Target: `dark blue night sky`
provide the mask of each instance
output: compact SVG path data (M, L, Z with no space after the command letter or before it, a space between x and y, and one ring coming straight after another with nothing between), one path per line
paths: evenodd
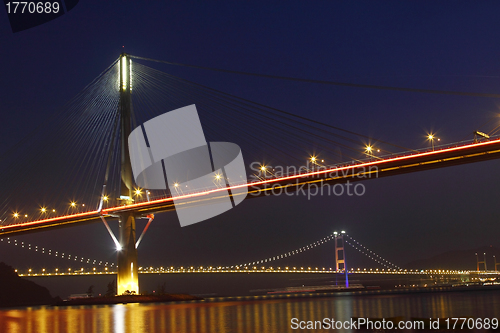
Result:
M500 4L495 1L465 2L286 1L280 2L173 2L81 1L72 11L46 24L18 33L11 33L5 11L0 11L0 109L1 115L0 152L5 152L73 96L115 60L122 51L138 56L209 67L302 78L415 88L487 93L498 93L500 78ZM485 245L499 246L500 214L497 208L500 192L499 161L494 161L367 181L365 195L361 197L272 197L245 201L235 209L202 223L181 229L174 213L159 214L143 241L139 259L141 265L224 265L260 259L294 249L342 229L385 257L399 264L451 250L472 248ZM257 102L406 147L421 148L428 146L425 134L432 131L446 143L472 138L473 130L488 130L500 124L500 118L483 129L481 125L499 115L500 100L491 98L442 95L342 87L259 78L164 65L156 66L164 71ZM20 237L24 240L82 255L114 261L113 245L102 223ZM44 261L43 256L27 257L20 249L8 253L4 247L0 260L20 268L35 266ZM318 249L313 259L317 265L332 265L334 253ZM16 169L16 161L4 155L0 163ZM58 163L56 158L40 163Z

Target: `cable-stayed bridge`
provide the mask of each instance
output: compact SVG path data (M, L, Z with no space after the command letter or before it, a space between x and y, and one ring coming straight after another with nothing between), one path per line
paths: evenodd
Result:
M286 191L311 190L311 187L303 187L308 184L331 185L348 181L355 182L381 177L407 173L495 159L500 157L500 138L491 141L454 145L434 151L410 152L395 157L379 158L373 160L350 164L330 166L316 166L312 164L310 170L281 176L269 175L266 171L262 171L262 179L233 186L202 190L197 189L175 196L177 198L192 200L192 203L204 204L204 198L209 194L245 187L249 188L249 197L267 195L282 194ZM1 226L0 236L20 234L54 228L62 227L76 223L89 223L101 221L101 216L108 217L125 212L134 211L144 214L156 213L175 210L173 202L174 196L169 196L162 198L137 200L133 203L74 214ZM321 191L321 187L314 187L314 191ZM214 200L213 196L206 200ZM328 191L333 191L329 186Z
M425 149L413 150L276 109L165 73L132 60L150 60L124 54L65 106L4 155L15 161L17 168L3 173L3 182L8 190L2 196L0 238L101 221L106 225L118 248L118 293L128 290L138 291L138 277L137 248L155 213L177 210L174 200L183 200L186 205L195 206L209 205L228 193L233 197L240 195L238 189L245 188L244 195L248 198L285 194L297 191L338 191L349 186L356 192L356 184L369 179L489 160L500 157L500 139L495 136L497 126L488 134L477 132L476 138L451 144L434 146L438 139L429 133L430 146ZM196 103L207 138L236 142L242 147L246 161L253 161L248 180L228 185L227 179L214 178L213 187L181 189L175 191L142 189L137 186L133 177L127 140L132 130L147 120L167 111ZM136 238L135 218L148 218L149 222L141 236ZM39 207L18 207L29 197L40 198L41 192L45 195ZM116 238L108 227L107 220L117 218L120 222L120 235ZM423 93L467 94L463 93L416 90ZM359 86L364 88L391 89L391 87ZM179 180L168 180L176 185ZM54 184L60 186L54 193ZM485 97L497 97L486 93Z

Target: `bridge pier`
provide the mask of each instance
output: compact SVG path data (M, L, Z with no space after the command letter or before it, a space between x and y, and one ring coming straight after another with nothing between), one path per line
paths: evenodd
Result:
M136 229L135 216L131 213L125 214L119 216L119 241L122 249L118 251L117 287L117 294L121 295L127 292L127 291L132 293L139 294L138 271L138 263L137 265L138 255L136 245Z

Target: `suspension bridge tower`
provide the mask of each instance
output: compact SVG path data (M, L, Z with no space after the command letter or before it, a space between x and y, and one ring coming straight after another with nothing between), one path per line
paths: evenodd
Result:
M131 121L133 112L132 99L132 62L130 58L127 54L123 53L120 57L120 82L119 86L120 92L119 104L120 128L121 170L121 175L120 200L127 204L132 203L134 184L128 144L128 138L131 132ZM138 273L136 239L136 217L133 211L119 214L119 242L121 247L118 251L117 290L117 294L120 295L127 291L139 294Z
M334 232L335 252L336 267L336 271L339 272L343 270L345 275L345 285L347 289L349 287L348 276L347 266L346 265L344 235L345 235L345 231L341 231L341 233Z

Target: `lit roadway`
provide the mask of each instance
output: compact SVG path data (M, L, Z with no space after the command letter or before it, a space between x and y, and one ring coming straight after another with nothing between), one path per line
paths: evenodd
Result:
M183 199L184 204L197 205L202 205L218 197L210 194L221 193L221 197L227 194L227 190L248 187L248 198L287 192L300 191L307 191L308 184L315 184L319 187L324 184L334 185L338 183L353 182L376 178L451 166L500 158L500 139L472 143L423 152L409 152L399 156L392 155L385 158L371 156L371 161L330 167L324 167L316 170L278 177L268 175L267 178L230 187L223 187L178 196L174 199ZM149 214L175 210L172 196L128 205L104 208L100 211L92 211L22 223L1 226L0 237L35 232L63 227L88 223L100 222L102 216L111 218L123 212L132 211L139 215L145 216Z

